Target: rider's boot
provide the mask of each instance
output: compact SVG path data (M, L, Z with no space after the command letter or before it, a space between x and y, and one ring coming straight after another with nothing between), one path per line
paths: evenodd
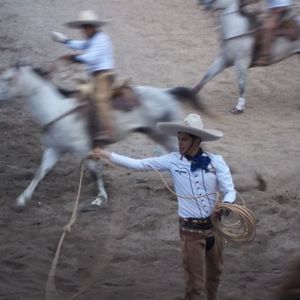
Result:
M264 38L262 42L262 48L260 52L260 54L258 58L254 63L255 65L260 66L264 66L269 65L271 61L270 57L271 47L273 39L273 34L272 30L266 30L265 35L264 33Z
M260 54L258 58L254 63L255 65L260 66L265 66L271 64L271 57L272 43L275 37L276 31L278 27L278 22L279 17L283 10L279 9L272 9L270 16L267 19L265 25L263 29L262 44L262 48L260 52Z

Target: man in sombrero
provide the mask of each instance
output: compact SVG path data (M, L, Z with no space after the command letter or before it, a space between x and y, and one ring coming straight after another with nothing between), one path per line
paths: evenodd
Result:
M201 143L217 140L223 136L221 131L209 129L205 129L200 116L193 113L187 116L182 122L162 122L157 125L163 132L178 138L179 151L160 156L143 159L136 159L100 149L94 158L107 158L114 164L136 170L148 170L169 171L172 177L175 191L177 195L178 204L179 228L181 241L183 266L186 278L185 300L216 300L218 287L223 266L222 252L223 248L223 241L221 236L214 232L211 215L221 213L214 208L218 199L217 192L222 195L222 202L233 203L236 197L236 193L229 168L221 156L206 152L201 147Z
M94 143L94 148L96 148L101 140L107 142L115 140L115 130L113 125L112 110L110 101L111 97L111 87L113 82L114 74L113 75L114 66L113 49L111 39L106 33L101 30L106 21L102 21L95 12L88 10L80 12L77 20L66 23L65 25L72 28L80 29L85 37L85 40L73 40L61 33L53 31L52 36L55 41L65 44L69 48L83 51L79 54L71 54L65 55L61 58L73 63L82 63L87 66L87 70L91 77L93 85L93 101L94 101L98 118L101 122L101 129L95 134Z

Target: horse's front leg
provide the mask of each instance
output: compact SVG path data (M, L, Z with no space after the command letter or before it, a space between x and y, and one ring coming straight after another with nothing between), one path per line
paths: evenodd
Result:
M196 94L202 89L204 85L208 83L209 81L220 73L229 66L227 61L225 57L221 55L215 59L215 60L201 80L201 81L192 88L192 92Z
M16 208L17 210L21 210L25 208L27 201L31 199L33 193L39 183L44 177L53 167L56 163L60 157L61 155L59 152L52 148L47 148L44 153L42 159L41 165L40 166L35 174L33 179L29 185L24 191L17 199L16 204Z
M86 165L87 169L93 173L96 177L98 189L98 194L96 198L96 199L91 202L92 205L102 206L106 204L107 202L108 196L105 188L104 183L102 176L102 172L100 163L94 160L87 160Z
M250 64L250 60L246 58L242 59L240 59L235 61L235 68L237 76L237 80L239 91L239 98L236 105L235 106L231 111L231 112L236 114L241 113L245 110L246 104L245 92L247 80L247 72Z

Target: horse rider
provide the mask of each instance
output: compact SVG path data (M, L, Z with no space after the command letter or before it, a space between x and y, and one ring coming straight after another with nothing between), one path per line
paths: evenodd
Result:
M267 7L268 13L265 20L264 19L263 30L262 47L261 54L257 61L255 61L255 64L264 66L270 64L270 58L272 43L275 37L276 31L280 24L282 17L285 16L290 9L293 3L293 0L266 0Z
M178 140L179 152L174 152L161 156L142 159L136 159L101 149L91 158L99 158L103 157L120 166L137 170L148 170L169 171L172 177L178 203L179 227L181 242L183 267L186 277L185 300L216 300L218 288L223 267L223 240L221 235L215 232L211 219L212 214L220 215L220 210L215 209L215 205L218 198L216 192L222 192L223 202L231 203L235 202L236 194L229 168L221 156L205 152L200 146L201 142L215 141L223 136L221 131L209 129L204 129L201 117L197 114L191 113L181 122L164 122L158 123L158 128L165 133L173 136L177 136Z
M113 76L114 64L113 49L111 40L109 36L101 30L103 25L107 23L99 19L98 15L94 11L87 10L79 13L78 19L67 23L65 25L71 28L75 28L81 30L85 40L73 40L61 33L53 31L52 36L55 41L62 43L68 47L75 50L80 50L83 52L79 54L68 54L61 57L70 63L81 63L86 65L88 73L90 74L93 86L93 99L96 109L98 120L101 120L101 129L98 129L95 135L93 143L93 148L95 149L101 141L109 142L115 140L115 130L113 124L111 100L112 93L111 88L113 82L114 74Z

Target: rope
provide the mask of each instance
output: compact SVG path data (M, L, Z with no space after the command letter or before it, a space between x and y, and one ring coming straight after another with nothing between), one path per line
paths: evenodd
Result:
M253 240L256 234L256 225L257 221L256 217L252 211L245 206L240 205L236 204L222 203L218 202L215 207L215 208L220 210L229 212L232 216L233 220L237 218L237 221L233 223L225 223L224 218L220 218L216 216L212 216L212 222L215 228L215 231L219 233L227 240L235 242L249 242Z
M197 199L205 197L212 195L216 195L216 202L215 209L228 212L232 214L238 220L232 223L225 223L221 218L216 216L212 216L212 222L215 228L215 231L221 234L225 239L236 242L248 242L254 239L256 232L256 225L257 221L256 217L252 211L246 207L245 202L243 198L239 192L238 194L242 202L242 205L237 204L221 203L219 199L219 193L215 192L203 195L193 196L180 195L173 191L168 184L164 178L158 170L152 169L161 179L168 191L174 195L181 198L188 199ZM112 164L110 160L102 156L100 158L105 160L110 166L117 167Z
M212 195L216 195L218 200L219 194L218 192L214 192L207 194L203 195L189 196L185 196L177 194L176 192L171 189L160 172L154 169L151 169L159 175L165 186L172 194L178 197L186 199L198 199L206 197Z
M238 217L238 221L230 224L226 224L220 220L220 218L216 216L212 216L212 221L216 231L228 240L239 242L246 242L254 239L256 232L256 228L255 228L257 221L253 212L245 207L245 202L241 195L239 194L244 205L221 203L219 201L219 192L214 192L209 194L198 196L192 196L194 197L179 195L171 189L159 171L153 169L159 176L168 190L174 195L181 198L190 199L200 198L215 194L217 198L217 203L214 209L226 210ZM56 253L49 271L45 294L45 300L58 300L62 298L58 295L55 283L55 275L59 257L63 242L67 232L71 232L72 225L76 222L78 206L81 192L84 169L84 164L85 160L83 160L80 165L80 175L77 195L72 214L70 220L67 225L64 226L64 229L57 247ZM82 293L82 290L71 298L75 299L78 295ZM107 160L111 166L111 161Z
M80 196L81 192L82 184L84 169L84 164L85 160L83 160L80 165L80 175L77 195L73 210L72 215L68 224L64 226L64 230L62 234L59 242L57 248L56 253L51 266L48 276L48 278L46 286L45 296L45 300L58 300L59 298L56 287L55 282L55 275L59 257L62 245L67 232L70 233L72 225L74 224L77 218L77 213Z
M198 196L192 197L179 195L171 189L159 171L153 170L159 175L167 189L173 194L179 197L186 199L195 199L210 196L208 195L216 194L217 198L217 203L214 209L233 214L237 221L233 223L227 223L223 222L221 218L217 216L212 215L212 222L214 226L216 232L220 233L225 239L236 242L248 242L253 240L256 234L256 225L257 221L256 217L252 211L245 206L245 202L243 198L239 192L238 194L242 202L242 205L225 203L221 203L219 200L219 192L214 192L209 194Z
M221 234L225 239L236 242L249 242L253 240L256 234L256 225L257 221L256 217L252 211L246 207L245 202L243 198L239 192L238 194L242 202L242 205L237 204L221 203L219 199L219 193L215 192L203 195L192 196L180 195L173 191L168 184L164 178L158 170L152 169L161 179L168 191L174 195L181 198L188 199L197 199L205 197L212 195L216 195L216 202L215 209L219 210L226 211L234 215L233 219L236 218L238 219L234 222L229 224L224 222L221 218L216 216L212 216L212 222L215 228L215 231ZM101 159L104 159L110 166L117 167L112 164L110 160L105 158L106 157L101 156Z

